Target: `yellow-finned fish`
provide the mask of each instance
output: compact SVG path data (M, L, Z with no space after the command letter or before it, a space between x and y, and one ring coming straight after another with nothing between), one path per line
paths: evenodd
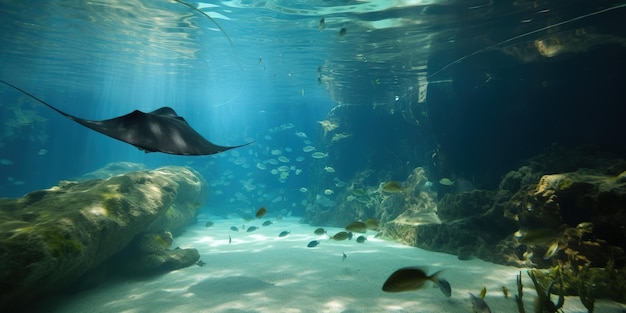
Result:
M393 274L392 273L383 285L382 290L386 292L401 292L421 289L427 281L431 281L438 285L437 275L441 272L439 271L429 276L423 269L416 267L407 267L396 270Z
M379 226L379 223L377 219L373 218L369 218L364 222L369 230L378 230Z
M450 180L452 179L447 178L443 177L445 178L441 178L439 181L440 184L446 186L450 186L454 185L454 181Z
M480 298L483 299L485 298L487 290L486 291L486 287L483 287L480 292L479 295Z
M404 191L405 190L401 185L401 184L395 181L390 181L383 184L381 190L388 193L400 193Z
M360 233L364 233L366 232L368 228L366 224L364 222L356 221L349 224L344 228L348 231L350 231Z
M548 260L554 256L558 251L559 246L559 242L560 241L556 240L549 246L545 253L543 257L544 260Z

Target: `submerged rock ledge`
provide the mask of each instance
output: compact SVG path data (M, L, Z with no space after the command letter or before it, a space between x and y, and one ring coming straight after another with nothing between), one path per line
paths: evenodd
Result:
M186 167L164 167L159 169L124 174L108 178L80 182L64 181L49 189L34 191L19 199L0 199L0 308L20 309L31 300L66 287L90 270L103 263L122 250L139 234L163 232L180 233L184 227L194 221L197 209L201 206L206 194L206 181L196 172ZM195 248L190 251L190 259L177 267L189 266L197 260ZM176 268L171 263L168 268Z

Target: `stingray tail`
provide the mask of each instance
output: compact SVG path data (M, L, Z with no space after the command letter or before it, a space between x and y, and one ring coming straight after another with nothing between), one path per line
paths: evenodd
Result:
M235 146L223 147L225 146L220 146L220 147L225 149L220 151L221 152L226 151L228 150L237 148L242 147L249 145L253 143L255 143L255 141L253 141L243 144Z
M75 121L75 117L64 112L56 108L42 100L31 94L22 89L7 82L3 80L0 80L0 82L5 84L19 91L24 94L41 103L59 113Z

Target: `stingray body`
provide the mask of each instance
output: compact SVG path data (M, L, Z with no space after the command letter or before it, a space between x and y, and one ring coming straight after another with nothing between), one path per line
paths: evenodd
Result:
M209 155L244 146L251 143L235 146L221 146L213 144L197 132L180 116L170 107L162 107L154 111L147 113L137 110L125 115L107 120L97 121L85 120L66 113L23 90L5 81L0 80L3 83L19 91L43 104L64 116L84 126L108 136L130 144L146 152L159 152L177 155Z

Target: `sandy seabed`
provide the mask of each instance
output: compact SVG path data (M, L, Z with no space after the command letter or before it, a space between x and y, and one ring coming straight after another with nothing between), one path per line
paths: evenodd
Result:
M313 233L315 227L300 223L298 218L286 218L268 226L260 226L264 219L247 222L237 219L210 219L216 223L209 228L205 227L206 219L189 228L182 236L175 238L175 246L198 249L205 266L193 266L161 275L139 279L115 279L92 289L68 296L57 296L45 306L47 312L141 313L148 312L388 312L472 312L469 293L478 294L484 285L487 289L485 300L493 312L518 312L514 296L517 291L516 276L523 271L525 312L534 312L532 304L536 295L530 279L522 269L494 264L476 259L461 261L454 255L432 252L377 238L369 231L365 243L358 243L354 240L339 241L329 240L327 235L318 236ZM443 269L439 277L448 280L452 288L452 296L448 298L430 282L421 290L398 293L386 293L380 289L388 276L396 270L408 266L423 267L429 274ZM597 300L594 312L624 312L626 306L610 301ZM577 297L566 297L563 312L588 312ZM251 233L241 229L242 225L259 227ZM318 247L308 248L306 244L313 240L320 240ZM509 289L510 297L504 298L502 285ZM328 233L333 234L343 229L327 227ZM285 238L277 235L282 231L291 231ZM231 231L230 226L238 226L241 231Z

